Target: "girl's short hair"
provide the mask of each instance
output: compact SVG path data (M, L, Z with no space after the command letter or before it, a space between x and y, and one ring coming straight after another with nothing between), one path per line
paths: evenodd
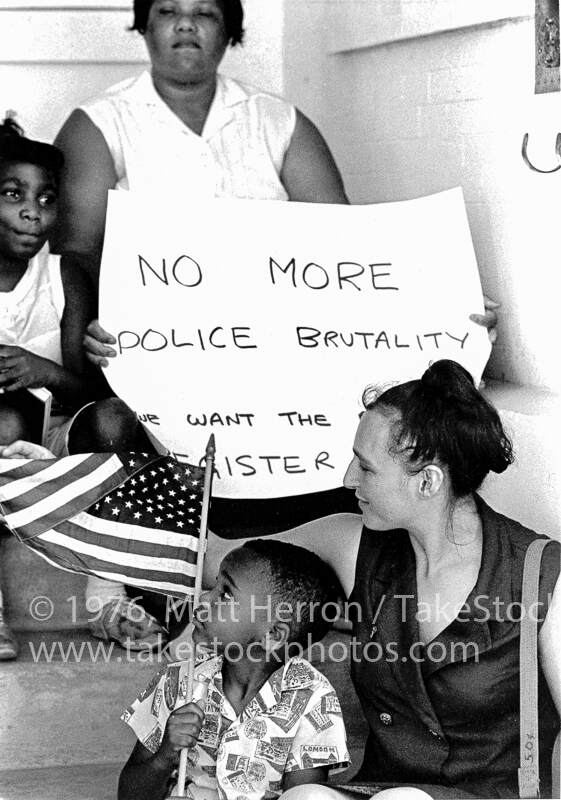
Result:
M454 497L459 498L467 496L477 490L489 472L502 473L514 460L512 443L504 430L498 413L476 388L470 374L459 364L450 360L441 360L432 364L420 379L393 386L380 394L372 387L365 389L362 402L367 410L376 409L388 417L397 416L392 424L390 452L403 456L412 473L418 472L431 462L439 463L447 468Z
M57 182L64 163L64 157L61 151L53 145L29 139L25 137L22 129L11 116L7 116L0 126L0 164L8 162L15 163L28 163L40 166L52 172Z
M244 14L241 0L218 0L223 10L226 32L228 39L228 43L232 46L242 43L244 35L243 22ZM134 0L133 7L133 12L134 16L133 23L130 29L138 31L142 35L145 33L147 25L149 13L154 0Z

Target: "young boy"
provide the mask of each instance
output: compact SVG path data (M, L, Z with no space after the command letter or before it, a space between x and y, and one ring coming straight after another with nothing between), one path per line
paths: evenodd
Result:
M349 759L340 705L333 687L305 658L292 654L323 638L333 617L333 606L343 594L333 570L317 556L303 548L273 540L250 540L224 558L215 586L204 597L194 615L192 637L197 653L193 699L203 696L197 703L186 697L187 661L175 662L160 672L122 717L139 739L119 779L119 800L152 800L172 796L180 750L188 747L188 797L198 800L260 800L278 797L286 789L300 784L325 782L330 769L347 766ZM211 649L200 657L202 647Z

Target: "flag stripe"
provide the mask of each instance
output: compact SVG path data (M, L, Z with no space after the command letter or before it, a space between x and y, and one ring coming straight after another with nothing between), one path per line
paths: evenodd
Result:
M181 581L174 583L169 582L170 575L166 575L166 580L162 580L158 581L147 579L145 575L138 577L121 575L116 573L104 573L100 571L96 573L99 577L122 582L140 589L147 589L161 594L177 596L184 598L193 595L195 583L195 576L184 576Z
M6 497L3 504L8 507L11 514L26 507L34 505L48 497L55 495L64 485L77 486L76 493L77 498L84 491L84 487L92 489L96 488L95 475L99 476L99 480L104 480L105 476L115 473L120 482L126 479L127 473L117 455L91 454L89 458L76 465L67 465L67 470L47 471L16 482L9 487L10 489L18 482L21 486L21 491L11 497Z
M196 566L184 560L170 560L155 558L130 558L128 564L124 561L120 563L82 551L66 546L69 538L52 531L28 541L27 545L38 552L46 552L56 566L61 566L70 571L78 571L87 574L95 574L110 580L115 580L140 586L160 587L159 591L165 592L164 585L175 586L187 594L195 582Z
M17 480L22 477L33 475L43 471L53 464L57 459L52 458L39 460L33 459L0 459L0 479L3 484L13 480ZM88 454L80 454L81 459Z
M88 539L90 531L92 535L98 534L100 538L105 537L107 541L107 547L123 550L126 544L140 542L152 545L152 550L155 542L160 546L181 549L187 548L196 552L198 545L198 538L189 534L178 534L170 531L144 527L132 524L115 522L90 515L85 511L68 521L81 529L79 536ZM62 524L58 524L57 529L63 530ZM119 540L123 540L122 544Z
M144 559L144 561L153 561L154 565L138 567L133 565L119 564L89 555L83 558L81 554L58 543L43 539L49 534L43 534L34 541L48 552L50 557L53 557L56 562L68 567L76 566L85 571L89 571L95 574L101 571L107 574L119 574L125 577L126 584L130 578L147 578L153 581L170 581L177 584L185 583L186 580L193 579L196 571L190 563L178 561L174 562L183 568L178 570L168 571L158 569L157 559Z
M170 581L170 575L166 575L164 580L151 580L144 575L138 577L131 575L126 575L120 572L105 572L101 569L93 571L84 564L74 563L65 567L65 558L62 559L62 563L49 556L50 548L43 551L41 544L41 536L36 539L31 540L26 544L34 553L47 561L58 569L62 569L66 572L76 572L82 575L95 575L109 581L113 580L143 589L149 589L160 594L172 595L183 598L192 595L195 584L195 577L182 575L176 584Z
M19 468L26 465L30 465L30 469L33 462L36 466L39 462L35 461L35 463L28 459L0 459L0 475L11 474L15 473Z
M68 459L81 459L75 463L67 462L66 457L51 463L51 467L29 477L22 476L21 480L15 480L2 491L5 502L10 501L10 508L20 508L24 505L31 505L43 499L59 489L63 485L91 475L100 467L107 465L115 472L120 470L124 480L127 476L120 459L114 454L86 454L82 456L72 456Z
M172 559L179 558L195 563L198 538L188 534L177 534L164 530L140 528L134 525L111 522L94 517L83 512L65 523L59 523L55 529L72 538L74 551L80 552L82 543L103 548L118 561L120 553L137 553L141 555L154 556L155 550L164 557ZM99 530L97 525L104 528ZM30 541L25 539L26 544Z
M58 531L52 530L41 534L42 541L68 549L80 556L86 556L90 559L98 559L105 562L113 555L112 551L101 546L76 540L73 523L67 522L58 526ZM160 555L153 557L140 555L136 552L121 552L117 553L118 559L114 559L119 567L137 567L141 570L153 570L183 573L195 569L194 565L180 559L166 558Z
M17 475L17 470L9 477L10 483L0 489L0 499L7 501L26 493L30 490L30 483L34 489L32 478L36 477L38 485L71 472L85 462L92 460L92 454L78 454L59 459L27 462L27 467L22 466L21 470L22 474L21 478ZM8 475L3 475L3 481L8 479ZM104 453L104 460L108 459Z
M85 575L96 575L107 580L114 580L134 586L141 589L145 588L158 593L179 597L183 599L187 596L192 596L195 582L195 578L187 577L177 584L169 582L169 576L166 576L167 581L155 581L147 579L143 576L142 578L129 577L120 573L97 571L95 572L84 567L75 566L71 568L64 565L50 557L33 543L40 543L40 538L29 542L28 546L39 556L56 568L69 572L77 573Z
M87 471L82 476L72 478L72 482L53 492L51 488L59 483L44 482L40 487L35 487L34 491L39 489L44 498L34 502L31 498L20 497L17 510L4 516L10 528L18 528L22 537L27 538L55 526L59 521L68 518L69 514L75 514L77 509L87 508L108 492L123 482L127 476L118 457L114 456L93 469L86 463L80 465Z

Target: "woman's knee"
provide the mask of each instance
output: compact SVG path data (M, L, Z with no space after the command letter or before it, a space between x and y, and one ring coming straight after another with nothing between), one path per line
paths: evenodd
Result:
M134 412L120 398L109 398L94 403L88 406L78 415L71 428L69 435L69 452L107 451L135 449L138 434L139 422Z
M402 786L404 787L395 787L381 791L375 795L376 800L432 800L431 795L420 789L413 787Z
M127 439L135 436L138 425L138 421L134 412L119 398L110 398L96 402L92 407L92 424L96 434L101 437L115 439Z
M317 784L303 784L286 790L281 796L281 800L343 800L345 796L328 786Z
M338 791L334 788L328 786L316 784L305 784L291 788L281 795L281 800L349 800L350 795ZM412 787L403 786L382 790L374 795L375 800L432 800L431 796L422 790Z
M2 404L0 407L0 445L8 445L19 439L29 439L30 437L27 423L22 413L17 409L7 404Z

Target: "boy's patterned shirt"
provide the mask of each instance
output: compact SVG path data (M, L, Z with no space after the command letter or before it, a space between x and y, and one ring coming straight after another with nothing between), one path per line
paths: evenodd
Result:
M189 751L188 780L189 784L187 796L196 800L271 800L282 794L282 780L285 773L314 767L343 768L349 764L345 730L338 698L330 682L304 658L293 658L274 672L238 717L222 690L222 657L209 657L195 666L194 686L207 685L204 720L197 745ZM186 703L188 661L181 661L170 665L155 676L146 689L121 717L133 730L142 744L154 753L159 749L167 720L172 711Z

